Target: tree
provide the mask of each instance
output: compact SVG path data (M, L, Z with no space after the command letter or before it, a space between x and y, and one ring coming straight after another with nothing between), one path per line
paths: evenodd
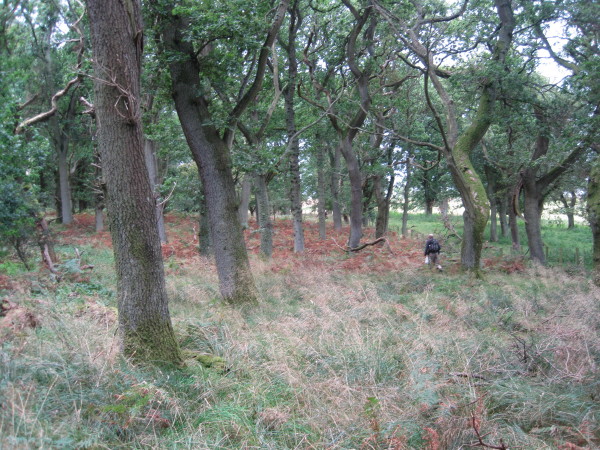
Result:
M119 322L119 333L123 352L136 360L177 364L182 364L182 359L172 326L168 306L162 257L155 212L155 203L144 159L141 107L140 80L144 33L142 24L140 0L87 0L94 60L94 81L95 107L98 126L98 142L106 185L107 200L117 279Z
M596 284L600 285L600 148L598 142L598 135L600 116L600 32L598 26L598 17L600 13L600 5L596 2L590 2L586 0L568 0L557 2L544 0L537 2L528 2L524 4L536 37L542 47L554 62L569 72L568 84L580 101L588 106L586 117L579 125L582 132L581 144L595 152L589 179L587 199L588 219L592 230L593 244L594 278ZM557 24L562 25L561 49L548 40L548 27Z
M411 23L406 19L393 14L379 2L374 2L379 12L395 27L399 38L421 65L425 77L424 82L425 93L427 100L438 123L439 130L444 139L444 145L438 149L443 152L455 185L462 198L464 210L464 231L461 250L461 265L479 276L484 231L489 217L489 206L485 188L473 165L471 158L472 154L492 123L494 102L501 95L500 82L504 68L505 60L511 45L515 21L510 0L495 0L494 4L500 21L490 55L484 63L489 63L491 69L482 80L478 105L467 126L461 131L459 125L459 114L456 110L456 105L441 79L449 75L439 67L440 57L436 58L436 50L430 42L437 42L438 37L429 35L431 28L436 24L443 24L461 16L468 2L464 2L459 12L448 16L436 16L437 11L418 2L413 2L415 10ZM445 114L445 125L431 102L428 90L430 80L442 103ZM405 60L412 65L409 57L405 56Z
M217 28L214 35L206 35L207 30L199 28L202 23L202 15L208 12L192 8L175 8L174 2L150 1L152 13L158 24L163 54L168 62L171 78L171 91L182 128L201 177L209 216L212 240L222 297L231 304L256 303L258 296L250 269L247 252L238 215L238 203L232 175L230 149L238 120L260 91L264 77L268 55L285 15L290 0L281 1L275 10L274 17L261 46L254 41L246 54L250 58L243 67L248 72L238 83L239 96L232 109L225 113L228 104L223 104L223 98L218 102L222 107L219 117L211 110L209 94L205 94L209 80L203 70L211 69L218 73L218 61L213 60L215 67L205 67L200 63L218 57L219 47L212 43L227 33L220 28L226 20L245 19L245 16L227 17L210 17L215 20L210 26ZM234 84L238 81L232 73L221 73L221 77ZM191 24L190 16L198 19L198 23ZM190 38L190 30L192 36L198 34L198 42ZM204 58L198 59L202 51Z

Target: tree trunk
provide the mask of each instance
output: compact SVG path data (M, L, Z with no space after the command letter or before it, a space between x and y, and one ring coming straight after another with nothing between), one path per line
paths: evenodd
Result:
M560 199L563 205L568 221L568 229L571 229L575 227L574 215L574 211L577 197L574 191L570 191L570 197L568 201L563 192L562 194L561 192Z
M264 174L258 174L255 179L257 211L258 222L261 238L261 254L263 257L268 259L272 257L273 245L273 223L271 217L271 207L269 199L266 177Z
M588 185L587 202L586 209L587 207L588 219L592 230L593 246L593 277L595 285L600 286L600 157L596 156L590 173Z
M341 162L341 152L339 144L332 153L330 151L330 157L332 170L331 177L332 211L334 230L339 232L342 228L342 215L340 201L340 184L341 176L340 178Z
M251 194L252 184L252 178L250 174L246 174L243 179L241 187L240 195L240 199L239 203L238 212L239 219L242 229L246 229L248 227L249 211L249 206Z
M70 172L69 168L68 157L69 150L68 139L63 133L59 126L57 117L53 116L51 120L51 124L54 131L52 132L57 154L57 160L59 180L59 190L61 210L61 220L63 224L69 224L73 222L72 205L72 200L69 176Z
M409 199L411 178L412 174L411 165L409 159L411 158L407 158L406 169L406 179L405 184L403 190L403 196L402 229L402 236L406 238L408 235L408 227L407 225L408 221Z
M358 160L350 139L346 136L341 139L340 149L345 159L349 175L351 194L350 229L350 235L347 244L349 248L357 248L360 244L362 236L362 176Z
M158 163L156 155L156 144L154 141L144 138L144 153L145 161L148 172L151 187L154 197L156 205L156 216L159 235L161 243L167 243L167 238L164 217L164 203L156 203L160 197L160 194L158 190L161 183L158 171Z
M95 231L98 232L104 231L104 214L103 214L105 203L105 184L103 180L101 166L101 160L97 150L94 150L94 172L95 176L94 187L95 216Z
M497 186L496 173L494 169L490 166L486 164L484 168L487 180L487 192L490 203L490 242L498 242L497 225L497 199L496 192Z
M509 234L509 230L507 220L507 200L505 194L504 196L500 195L496 200L497 204L497 208L501 232L501 237L507 237Z
M200 254L206 256L212 255L213 251L212 240L211 242L210 222L208 216L208 211L206 203L206 198L204 194L204 189L205 188L201 187L201 195L199 217L199 226L198 239L199 245L198 249Z
M528 246L531 259L544 265L546 261L541 234L541 217L543 202L543 197L537 188L535 177L536 172L535 169L528 169L524 171L523 178L524 208L525 225L528 241Z
M182 357L172 328L165 285L163 262L155 215L155 205L144 161L140 101L140 78L143 36L141 5L140 0L87 0L96 79L94 83L96 116L98 123L98 143L107 190L107 200L117 279L119 332L123 353L139 361L182 364Z
M222 296L230 304L255 303L259 301L238 216L238 206L231 169L231 161L229 149L216 130L211 124L210 113L204 99L198 95L203 85L200 79L200 66L193 46L184 36L187 25L184 20L175 15L169 15L163 26L163 41L168 50L181 56L169 63L172 87L172 94L180 122L189 147L200 174L206 199L212 240Z
M296 131L295 112L294 108L295 104L295 94L297 81L298 65L296 54L296 37L298 29L302 21L299 12L296 1L291 9L288 42L286 47L288 55L288 82L284 91L287 135L290 149L289 160L290 186L290 207L292 216L294 233L294 253L303 253L305 248L302 210L301 185L300 172L300 149Z
M508 219L511 237L512 247L512 251L515 253L520 253L521 249L519 232L518 225L517 215L515 211L515 205L512 204L513 200L513 193L507 190L507 197L506 201L508 205ZM516 200L518 203L518 198Z
M317 167L317 189L318 205L317 205L319 229L319 240L326 240L326 211L325 207L326 201L326 191L325 168L324 169L325 161L325 157L324 152L319 147L316 151Z

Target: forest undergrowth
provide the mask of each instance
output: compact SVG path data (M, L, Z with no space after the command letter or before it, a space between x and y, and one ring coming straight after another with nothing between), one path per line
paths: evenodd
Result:
M80 216L73 226L56 228L61 277L56 277L40 267L28 273L7 259L0 267L0 448L175 448L456 449L477 446L484 448L559 449L598 448L600 444L600 290L592 284L582 269L544 268L512 256L488 257L483 281L461 273L448 244L444 273L432 272L423 265L421 241L390 236L384 245L368 247L354 256L341 249L346 234L329 231L328 241L318 241L315 227L307 226L307 251L302 255L292 255L291 223L276 221L274 258L266 261L257 256L259 236L252 228L246 231L253 271L261 298L259 306L244 310L234 309L220 302L217 275L209 258L197 256L193 221L179 217L169 217L169 242L163 248L173 324L186 358L186 367L172 369L134 365L119 354L116 331L115 281L108 233L94 233L89 216Z

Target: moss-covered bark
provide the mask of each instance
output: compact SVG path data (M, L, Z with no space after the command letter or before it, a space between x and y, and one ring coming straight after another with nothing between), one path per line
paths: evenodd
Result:
M593 275L595 284L600 286L600 201L600 157L596 157L590 174L588 188L587 205L588 219L591 226L593 239Z
M466 270L474 271L476 275L480 277L481 253L483 246L483 236L490 212L489 207L489 202L485 188L470 159L471 153L484 136L491 123L490 116L490 110L492 102L488 92L484 91L480 100L476 115L471 124L459 137L448 158L448 165L455 184L461 195L465 211L463 215L465 225L461 251L461 264Z

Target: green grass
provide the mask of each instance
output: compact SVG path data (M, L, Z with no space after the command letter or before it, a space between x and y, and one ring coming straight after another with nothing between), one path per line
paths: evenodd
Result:
M582 266L589 270L592 266L592 238L590 226L578 225L569 230L564 224L542 220L542 238L547 256L547 263L552 266L560 266L572 268ZM428 215L427 214L409 214L408 226L414 236L424 239L427 234L432 233L437 236L446 244L444 250L446 254L450 254L455 259L460 257L460 241L449 234L442 222L439 214ZM500 236L500 226L498 222L499 242L489 242L490 234L490 225L488 224L484 237L487 241L483 253L484 258L513 255L511 236ZM518 218L520 242L522 249L520 255L528 258L527 239L524 222ZM401 214L392 212L390 216L390 229L400 233L402 218ZM461 234L463 229L462 216L451 216L451 222L457 232Z
M59 282L39 273L18 272L11 278L20 288L3 294L37 318L37 328L0 329L0 448L271 448L463 448L478 443L471 423L474 416L486 443L499 446L500 438L509 448L566 448L567 443L592 448L600 446L600 376L600 291L582 273L534 266L510 275L498 270L488 269L484 282L461 273L432 274L424 267L408 268L400 272L351 274L298 267L284 271L272 271L274 263L253 259L252 264L262 301L255 309L241 312L219 302L215 269L205 260L166 269L174 328L187 358L185 369L169 370L135 365L119 356L115 317L115 285L110 252L84 247L84 263L96 266L84 275L65 267L65 277ZM436 223L430 218L414 219L415 228L427 234ZM206 364L197 354L214 356L217 364ZM63 247L61 260L68 260L70 249Z

